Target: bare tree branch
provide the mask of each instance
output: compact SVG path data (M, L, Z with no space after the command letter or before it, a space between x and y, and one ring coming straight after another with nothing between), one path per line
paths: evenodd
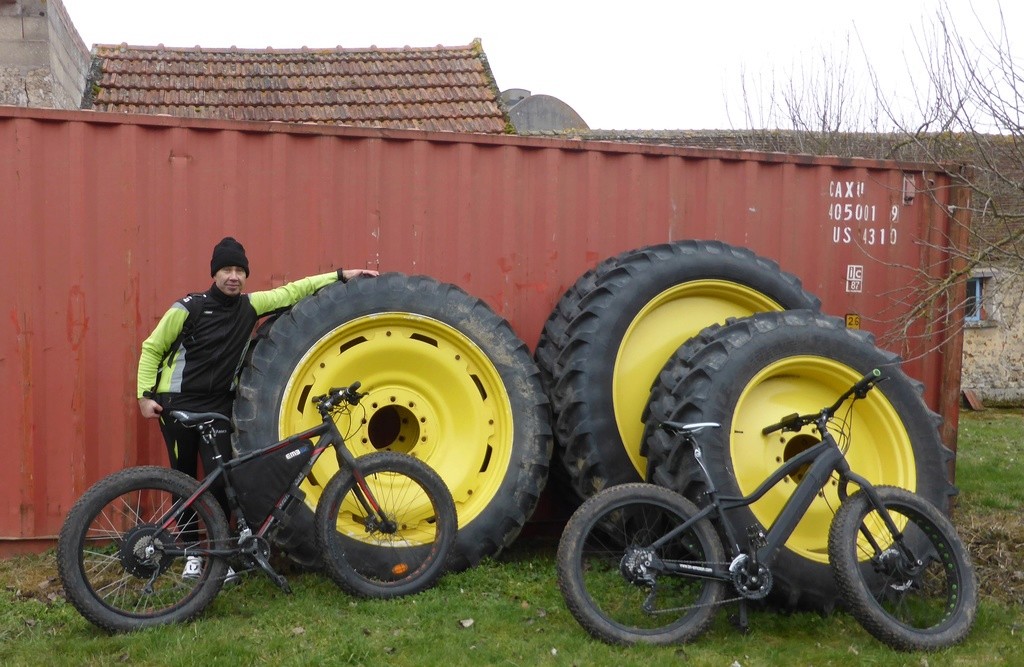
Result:
M1014 58L1005 21L987 24L975 13L973 26L957 21L945 2L930 16L923 18L921 29L913 31L906 67L912 85L896 91L885 90L883 81L856 31L838 52L821 53L810 68L799 67L783 73L782 83L744 80L742 90L748 107L757 100L759 115L747 114L748 127L760 128L749 133L747 148L907 160L928 163L945 172L955 184L970 189L968 248L959 248L949 239L936 255L949 258L951 269L937 272L930 267L913 267L918 278L913 287L891 296L904 314L892 327L905 346L913 332L923 330L951 335L960 332L962 301L954 296L978 267L999 267L1007 276L1024 274L1024 69ZM859 48L867 68L867 85L861 85L851 64L851 48Z

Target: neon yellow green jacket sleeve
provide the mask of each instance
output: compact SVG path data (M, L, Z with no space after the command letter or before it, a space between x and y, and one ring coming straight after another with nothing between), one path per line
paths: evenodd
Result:
M142 343L137 376L137 398L141 398L144 392L152 390L156 381L159 364L181 332L189 312L180 303L176 302L164 315L149 337Z
M328 273L303 278L270 290L255 292L249 295L250 303L258 315L262 315L277 309L292 305L321 288L338 280L338 273L335 271Z

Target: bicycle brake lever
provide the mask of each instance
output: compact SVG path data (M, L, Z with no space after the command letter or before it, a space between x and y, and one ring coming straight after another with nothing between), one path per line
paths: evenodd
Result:
M873 376L861 386L855 389L854 394L857 399L864 399L870 390L890 378L889 376L882 374L876 369Z
M357 405L361 399L367 394L361 393L357 390L361 387L361 381L355 381L346 389L342 393L342 395L347 402L352 405Z

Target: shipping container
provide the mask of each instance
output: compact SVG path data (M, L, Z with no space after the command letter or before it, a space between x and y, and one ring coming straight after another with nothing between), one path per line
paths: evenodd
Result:
M167 462L158 428L137 414L135 378L140 344L175 298L210 285L206 270L214 243L227 234L244 242L253 272L246 289L257 290L342 266L422 274L459 285L503 315L532 350L551 309L568 286L600 260L630 248L680 239L719 239L775 260L822 300L822 309L874 333L883 345L905 356L907 374L924 383L926 403L944 417L943 440L955 449L962 339L943 300L902 331L901 323L918 301L921 280L949 275L967 235L967 193L940 170L922 164L512 136L495 136L208 120L0 107L0 278L7 294L0 346L0 437L4 444L0 480L0 548L7 554L51 544L70 506L92 482L123 466Z

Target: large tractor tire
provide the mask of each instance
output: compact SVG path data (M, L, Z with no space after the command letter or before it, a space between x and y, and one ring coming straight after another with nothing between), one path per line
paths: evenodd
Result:
M517 536L536 506L547 477L552 447L549 410L537 368L527 349L505 321L480 300L451 285L425 277L391 273L330 285L279 317L264 340L257 345L241 377L234 413L237 450L249 451L320 422L309 398L359 379L368 395L348 419L341 418L338 425L356 456L383 450L404 452L423 460L438 472L453 494L459 517L459 531L450 566L462 570L498 553ZM312 508L338 467L334 456L322 456L302 488L306 501L300 504L299 525L312 526ZM314 531L305 529L283 546L298 562L316 561Z
M651 392L646 441L652 480L692 499L702 499L705 484L690 449L681 446L656 424L663 420L721 423L721 428L704 430L700 436L705 464L722 494L747 495L786 461L820 441L811 429L762 436L761 429L791 413L812 413L828 405L865 374L878 367L888 376L845 416L850 436L847 458L853 470L875 484L897 486L914 491L946 513L955 490L947 478L947 466L952 456L939 437L940 418L924 404L920 385L902 373L899 356L877 348L870 333L845 328L844 320L810 311L769 312L735 320L701 334L703 345L684 345L670 361ZM828 561L828 532L839 501L835 484L820 494L781 551L773 569L773 600L785 607L830 611L840 599ZM744 539L750 526L769 527L790 496L798 480L786 479L753 505L731 511L728 517L740 539Z
M687 240L642 248L619 255L611 265L600 265L591 285L567 292L566 298L579 300L562 308L572 318L553 347L558 349L557 362L550 365L554 385L548 389L555 411L557 452L576 495L582 500L608 486L644 480L647 462L641 451L644 409L650 388L663 366L679 345L712 323L757 312L799 308L818 308L820 300L803 290L797 277L780 270L777 264L750 251L719 242Z
M547 319L541 333L534 354L534 358L541 373L542 384L547 395L552 395L556 379L560 374L559 360L562 348L567 339L566 332L570 324L580 311L580 303L596 286L598 280L606 273L614 267L620 256L608 257L595 267L590 269L577 279L575 283L566 290ZM570 511L579 505L581 499L573 489L573 478L566 469L560 456L553 456L550 467L548 488L558 506Z
M580 312L580 303L597 286L597 281L613 268L622 255L607 258L595 267L587 271L581 276L562 295L546 321L539 338L534 357L540 370L545 390L550 392L559 374L559 358L566 340L566 332L570 324Z

